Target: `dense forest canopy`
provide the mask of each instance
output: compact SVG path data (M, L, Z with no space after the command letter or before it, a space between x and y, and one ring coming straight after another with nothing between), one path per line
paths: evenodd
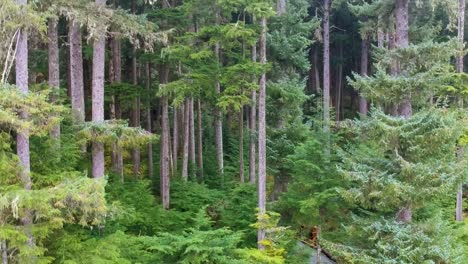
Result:
M160 0L0 0L0 252L2 264L29 263L280 263L468 263L468 221L465 147L468 143L468 113L463 107L468 94L468 76L465 72L465 0L410 1L406 0Z

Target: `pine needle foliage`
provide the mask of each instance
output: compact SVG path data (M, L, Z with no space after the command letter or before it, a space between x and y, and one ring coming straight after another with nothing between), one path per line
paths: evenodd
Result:
M455 155L457 147L457 142L462 133L462 124L458 121L456 113L447 109L439 108L433 108L417 114L407 120L397 117L391 117L377 110L373 111L371 118L353 121L348 128L356 141L356 145L349 145L339 152L343 162L338 168L344 179L351 183L350 189L341 189L342 198L350 202L355 203L365 208L382 212L394 212L399 208L409 205L415 208L423 207L428 202L440 195L453 189L459 177L460 165Z

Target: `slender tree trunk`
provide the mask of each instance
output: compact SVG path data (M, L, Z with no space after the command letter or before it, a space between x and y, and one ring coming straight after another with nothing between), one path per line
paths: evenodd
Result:
M395 42L397 48L404 48L408 47L409 43L409 31L408 8L408 0L395 0L396 2L395 8L396 28L396 44ZM399 108L399 114L405 118L408 118L412 116L411 94L407 94L404 99ZM399 72L404 74L405 70L399 67Z
M28 68L28 35L26 31L22 30L19 33L16 52L16 85L22 94L26 94L29 92L28 87L28 79L29 75ZM30 176L30 158L29 137L29 133L27 129L18 131L16 140L17 148L17 153L21 167L21 169L19 173L25 190L30 191L32 187L32 182ZM33 236L31 233L31 226L33 223L33 218L31 210L26 210L24 217L20 220L25 227L25 233L27 237L26 244L33 249L35 246L35 241ZM27 119L29 113L22 111L20 115L22 119ZM17 5L27 5L27 0L17 0Z
M195 174L196 168L195 145L196 145L195 138L195 132L194 111L194 102L193 97L190 97L189 100L189 151L190 167L192 171L190 171L190 173L191 177L196 175Z
M121 63L121 53L120 40L116 39L117 38L112 38L110 42L111 54L111 61L110 65L112 69L110 73L110 83L121 83L121 74L122 70ZM112 159L112 163L113 171L119 175L122 182L124 181L123 172L123 162L122 149L118 147L117 141L112 146L112 154L111 152ZM113 94L112 99L110 115L111 119L117 119L117 98Z
M366 35L362 36L361 47L361 75L363 76L367 76L368 74L368 67L369 47L369 42L368 37L369 36ZM368 104L366 99L362 96L360 96L359 99L359 112L362 116L366 116L368 111Z
M343 80L343 63L341 62L338 66L338 78L336 86L336 101L335 105L336 111L336 115L335 120L338 127L340 119L341 111L342 92ZM339 42L339 55L341 59L342 62L343 60L343 44Z
M189 100L186 100L184 110L185 108L184 119L184 135L183 133L184 138L183 143L183 152L182 173L182 179L187 182L188 176L188 168L189 144L190 136L189 138L190 128L190 105Z
M199 174L200 182L203 182L204 178L203 171L203 142L202 144L203 136L202 118L201 103L199 97L197 100L197 128L198 132L197 133L198 139L197 144L198 142L198 157L197 155Z
M320 74L318 64L319 66L318 57L318 48L317 46L314 50L313 61L314 66L315 82L316 82L315 87L317 93L319 93L321 92L320 85Z
M104 82L105 60L105 35L101 35L94 41L93 48L93 62L92 85L92 122L104 122ZM92 151L92 158L93 162L92 167L92 174L94 178L102 178L104 175L104 148L103 143L97 142L93 142ZM106 0L96 0L96 4L105 5Z
M146 85L146 89L148 94L147 111L146 130L151 133L152 133L152 125L151 120L152 122L151 109L151 97L152 99L151 92L151 66L149 62L148 61L145 65ZM150 179L152 178L154 173L153 156L153 146L151 142L147 144L148 162L148 175Z
M458 33L457 35L460 47L462 47L464 43L464 34L465 4L465 0L459 0L458 11ZM456 221L463 221L463 173L458 187L456 201ZM463 49L461 48L459 54L456 58L456 69L458 73L464 73L464 60ZM464 153L464 147L460 145L458 154L460 162L463 162L464 158L463 159ZM460 106L463 107L463 99L460 98Z
M222 115L220 110L216 105L215 108L214 112L215 120L215 136L216 154L218 166L218 172L224 180L224 161L223 144L222 119ZM219 80L216 80L215 87L215 92L218 97L220 93L220 85ZM216 55L219 60L219 44L216 44L215 51Z
M256 105L257 98L257 94L255 89L251 93L250 117L250 123L249 128L250 126L249 137L250 137L249 144L249 184L255 184L256 180L256 131L257 116L256 112L257 104ZM256 63L257 59L257 48L256 43L251 47L251 61ZM252 18L252 23L255 24L255 17ZM253 77L256 78L256 76Z
M173 158L172 156L173 164L173 168L172 172L174 177L176 176L178 167L177 163L178 161L178 153L179 145L178 147L179 139L179 108L175 106L174 105L173 120L173 141L172 152Z
M396 30L396 39L395 44L397 48L406 48L409 44L409 35L408 6L408 0L395 0L395 6ZM398 211L396 216L397 220L402 222L407 223L411 222L412 218L412 212L411 205L408 201L408 203ZM410 118L412 114L411 100L409 93L400 105L399 112L400 115L405 118ZM398 66L398 71L400 74L404 74L405 70Z
M286 11L287 5L286 0L277 0L276 5L276 11L278 12L276 12L278 16L280 16L286 13Z
M82 40L81 31L80 27L78 23L70 19L69 26L69 37L70 49L69 53L70 57L70 86L71 102L72 112L74 119L75 123L81 123L85 121L84 87L83 63L82 46Z
M239 170L240 182L243 183L245 182L244 169L244 114L243 107L240 108L239 117Z
M379 27L377 31L377 44L379 48L383 48L384 46L384 33L382 29L382 28Z
M59 79L59 55L58 34L57 27L58 21L54 18L50 18L48 22L48 36L49 40L48 47L48 62L49 78L48 76L49 86L54 89L54 94L51 99L53 103L57 102L59 91L60 82ZM51 132L51 137L60 145L60 126L59 124L53 128Z
M135 127L140 127L140 100L139 96L137 96L133 99L132 120L132 126ZM133 172L133 173L136 178L139 176L140 166L140 151L139 147L136 147L132 149ZM138 77L137 66L136 53L136 49L137 48L133 47L132 68L132 77L133 85L138 85Z
M327 137L327 142L325 148L325 154L329 155L330 151L329 133L330 127L329 128L330 117L330 56L330 42L329 35L330 29L329 20L331 4L331 0L324 0L323 30L323 78L323 131Z
M259 90L258 131L258 150L259 154L258 165L258 200L259 214L261 215L266 213L266 73L262 73L259 84ZM266 64L266 43L267 25L267 21L265 17L262 17L261 22L262 32L261 30L260 49L260 64ZM265 230L261 228L258 231L257 241L259 242L265 239ZM259 249L264 249L263 245L258 244Z
M169 146L170 131L169 124L168 101L167 97L163 96L161 99L162 112L161 113L161 125L162 129L161 134L161 146L160 169L160 195L162 200L163 208L168 209L170 205L170 183L169 152L170 144ZM161 64L160 67L160 84L164 84L168 83L169 79L169 69L167 64Z
M222 182L224 182L224 159L223 142L222 119L222 115L219 107L215 106L214 110L215 136L216 154L218 166L218 172L222 178ZM214 50L215 54L219 69L221 67L220 56L220 46L219 42L215 44ZM215 93L217 97L220 95L221 89L220 85L219 76L216 76L215 85ZM217 24L219 24L220 16L219 9L216 14L216 18Z
M456 212L455 217L456 215L456 221L463 221L463 173L458 186L456 198ZM464 162L464 147L459 145L458 149L457 154L459 162L462 163Z

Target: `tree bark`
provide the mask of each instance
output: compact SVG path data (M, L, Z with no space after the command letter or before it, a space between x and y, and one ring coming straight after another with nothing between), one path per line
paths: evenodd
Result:
M197 127L198 133L197 131L198 141L197 140L198 148L198 154L197 158L198 164L199 176L200 182L203 182L204 178L203 171L203 142L202 144L203 136L202 118L201 103L199 97L197 100Z
M465 0L459 0L458 7L458 23L457 36L459 43L460 47L463 47L464 41L464 33L465 13ZM456 58L456 66L457 72L462 73L464 72L464 58L463 49L461 49L458 54Z
M168 99L164 95L161 99L162 112L161 113L161 124L162 128L161 135L161 141L160 174L160 194L163 206L165 209L169 209L170 205L170 171L169 164L170 156L169 152L170 144L169 146L170 131L169 124L168 103ZM161 64L160 67L160 84L164 84L168 83L169 79L169 69L167 64Z
M457 37L460 45L463 47L464 41L464 29L465 7L465 0L459 0L458 11L458 32ZM463 221L463 173L462 175L461 182L459 183L457 192L456 203L456 221ZM464 73L464 60L463 49L461 49L459 54L456 58L456 69L458 73ZM464 153L464 147L460 145L458 156L461 163L463 159ZM463 99L459 98L461 107L463 107Z
M183 151L182 172L182 179L187 182L188 176L188 170L189 142L190 138L189 136L190 130L189 125L190 127L190 105L189 100L186 100L184 110L185 108L184 119L184 131L183 138L184 136L183 145Z
M382 29L382 28L379 27L377 30L377 45L379 48L383 48L384 46L384 33Z
M151 95L151 66L149 62L148 61L145 65L146 84L146 88L148 95L147 111L146 130L151 133L152 133L152 129L151 100L152 96ZM147 144L148 166L148 175L150 179L152 178L154 173L153 156L153 146L151 142Z
M361 48L361 70L360 74L363 76L367 76L368 74L368 68L369 48L369 39L367 35L367 34L363 36L362 35ZM368 111L368 105L367 101L364 97L360 95L359 98L359 112L362 116L366 116Z
M338 66L338 75L336 87L336 101L335 105L336 111L335 109L336 115L335 120L338 127L340 119L341 111L342 92L343 84L343 62L341 62ZM343 61L343 44L339 42L339 55L341 59L341 61Z
M190 173L191 177L195 176L196 167L195 146L196 145L195 138L195 132L194 111L194 101L193 97L190 97L189 100L189 154L190 164L189 168L191 169Z
M243 183L245 182L244 169L244 114L243 107L240 108L239 117L239 172L240 182Z
M409 43L409 31L408 8L408 0L395 0L396 2L395 8L396 28L396 40L395 44L397 48L404 48L408 47ZM411 95L407 94L404 99L401 103L399 107L399 113L402 117L407 118L411 117L412 115ZM400 74L404 72L404 69L398 68Z
M258 200L259 214L261 215L266 213L266 74L264 71L260 77L259 86L259 95L258 126L258 151L259 155L258 162ZM266 43L267 25L267 21L265 17L262 17L261 24L262 32L261 30L260 49L260 63L266 65ZM257 236L257 243L265 239L265 229L259 228ZM259 249L264 249L263 245L258 244Z
M93 49L93 62L92 85L92 122L104 122L104 82L105 60L105 35L103 34L94 40ZM94 178L102 178L104 175L104 148L103 143L97 142L93 142L92 151L92 174ZM105 5L106 0L96 0L96 4Z
M314 50L313 61L314 66L315 82L315 88L317 93L320 93L320 74L318 65L318 48L317 46Z
M455 220L458 221L463 221L463 173L460 180L460 182L458 185L456 199L456 209ZM458 147L457 156L459 161L461 164L464 160L464 149L463 145Z
M330 59L330 44L329 33L330 29L329 20L331 4L331 0L324 0L323 30L323 78L323 132L327 135L327 140L325 148L325 153L327 156L330 152L329 133L328 135L330 129L329 125L330 119Z
M276 5L276 11L278 12L276 12L278 16L280 16L286 13L286 11L287 5L286 0L277 0Z
M48 69L49 73L48 78L48 83L50 87L54 89L54 93L51 99L52 103L56 103L58 98L60 82L59 77L59 55L58 34L57 27L58 21L54 18L50 18L48 22L48 37L49 41L48 46ZM51 136L56 142L60 143L60 124L59 124L53 128L51 132Z
M173 158L172 156L173 162L173 168L172 172L174 177L176 176L178 167L178 163L179 137L179 108L175 106L174 105L173 120L173 141L172 152Z
M396 48L404 48L408 47L409 43L409 32L408 9L408 0L395 0L395 6L396 30L396 39L395 44ZM412 114L411 98L411 94L408 94L400 105L399 108L399 115L405 118L410 118ZM396 217L398 221L402 222L407 223L411 222L412 218L412 212L411 205L409 203L399 210ZM404 74L405 70L398 66L397 69L399 74Z
M132 116L132 126L135 127L140 127L140 100L139 96L137 96L133 99ZM135 178L138 178L140 169L140 151L139 147L136 147L132 149L132 151L133 173ZM137 48L133 47L132 66L132 81L134 86L138 85L138 77L137 66L136 53L136 49Z
M256 104L257 94L255 89L251 93L250 119L250 131L249 154L249 184L255 184L256 180L256 140L255 142L256 136L256 122L257 124ZM251 50L251 60L256 63L257 57L256 44L253 44Z
M215 136L216 154L218 166L218 172L222 178L222 182L224 182L224 161L223 142L222 119L222 115L219 107L215 106L214 109ZM217 67L219 68L221 67L220 56L220 46L219 42L215 44L214 52L216 57L216 60L219 66ZM215 83L215 93L216 97L219 97L221 90L219 76L216 76ZM218 25L220 18L219 10L216 13L216 19Z
M80 25L72 20L70 20L69 25L70 61L70 84L71 104L73 117L75 123L83 123L85 120L85 114L84 91L83 59L82 50L82 38Z
M112 38L110 43L111 49L111 64L112 68L110 81L113 83L121 83L121 74L122 70L121 61L121 50L120 39ZM122 182L124 181L123 170L123 162L122 149L119 148L117 143L114 143L112 147L112 154L111 152L112 160L112 165L114 172L118 174ZM110 114L111 119L117 119L117 115L118 111L118 98L114 95L112 96L111 111L111 116Z
M16 85L21 93L26 94L29 92L28 85L28 79L29 75L28 68L28 35L26 31L20 29L17 43L15 68L16 72ZM18 131L16 140L17 148L17 153L21 169L19 173L25 190L30 191L32 187L32 181L30 175L30 158L29 137L29 133L27 129ZM33 222L32 212L30 210L26 210L25 214L22 218L21 221L25 228L25 233L27 237L26 244L31 248L35 247L35 241L33 236L31 233L31 226ZM21 110L20 115L22 119L28 119L28 113ZM27 0L16 0L17 4L21 6L27 4Z

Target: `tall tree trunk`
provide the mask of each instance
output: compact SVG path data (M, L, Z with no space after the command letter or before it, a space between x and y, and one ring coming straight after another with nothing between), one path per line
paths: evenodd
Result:
M215 106L214 111L214 116L215 118L214 122L215 130L215 136L216 154L218 166L218 172L221 176L223 183L224 181L224 159L223 142L222 119L222 114L219 107ZM217 67L219 68L221 67L220 56L220 46L219 42L217 42L214 49L216 60L219 66ZM217 97L220 95L221 89L220 85L219 76L216 76L215 85L215 93ZM218 9L216 13L216 18L217 24L219 24L220 16Z
M48 37L49 41L48 46L48 69L49 73L48 80L49 86L54 89L54 94L52 97L52 102L56 102L58 98L60 81L59 80L59 55L58 34L57 27L58 21L54 18L50 18L48 22ZM53 128L51 132L51 136L56 142L60 143L60 126L59 124Z
M314 66L315 82L316 82L315 87L317 93L319 93L321 92L320 85L320 74L318 64L319 66L318 59L318 48L317 46L314 50L313 61Z
M92 83L92 122L104 122L104 82L105 60L105 35L103 34L94 41L93 48L93 60ZM103 143L97 142L93 142L92 151L92 174L94 178L102 178L104 175L104 148ZM101 5L105 5L106 1L104 0L96 0L96 4Z
M362 76L367 76L368 74L368 67L369 47L369 41L367 33L366 35L362 36L361 47L361 72L360 72ZM359 99L359 112L362 116L366 116L368 111L368 104L366 99L362 96L360 96Z
M122 66L121 65L121 49L120 40L116 38L112 38L110 43L111 49L111 63L112 73L110 79L111 83L120 83L121 81ZM122 182L124 181L123 172L123 161L122 150L115 142L112 147L112 165L113 169L120 177ZM111 111L111 119L118 119L117 115L118 111L118 98L114 95L112 96Z
M182 172L182 179L187 182L188 176L188 168L189 144L190 136L189 138L190 128L190 105L189 100L186 100L185 103L184 110L185 108L184 118L184 122L183 147L183 151Z
M250 126L249 124L250 129L249 133L250 138L249 147L249 184L255 184L256 180L256 140L255 142L256 134L256 126L257 120L256 109L257 105L256 104L257 94L255 89L251 93L250 117ZM255 43L251 48L251 58L252 62L257 62L257 48Z
M145 65L146 85L146 89L148 94L147 111L146 130L151 133L152 133L151 102L152 97L151 94L151 66L149 62L148 61ZM152 178L154 173L153 156L153 146L151 142L147 144L148 166L148 175L150 179Z
M203 169L203 142L202 144L203 136L202 117L201 104L199 97L197 100L197 127L198 133L197 131L198 141L197 140L198 148L198 155L197 157L199 174L200 182L203 182L204 178Z
M464 73L464 57L463 53L464 35L465 4L465 0L459 0L458 11L458 33L457 35L460 47L461 48L459 54L456 58L456 69L458 73ZM456 202L456 221L463 221L463 173L461 180L458 186ZM460 161L463 161L464 147L460 145L458 155ZM461 107L463 107L463 99L459 99Z
M70 19L69 26L69 37L70 49L69 53L70 57L70 80L69 87L70 85L71 102L72 112L75 123L81 123L85 121L85 114L84 91L83 59L82 50L82 38L80 25L76 22Z
M169 147L170 149L169 141L170 135L168 105L168 99L164 95L161 99L162 112L161 113L161 139L160 144L161 148L160 165L160 194L163 206L166 209L168 209L170 205L170 170L169 166L170 154ZM160 84L167 84L169 80L169 68L167 64L161 64L160 67Z
M341 61L338 66L338 78L336 86L336 101L335 106L336 110L336 115L335 120L338 127L340 119L341 111L342 92L343 84L343 44L339 42L339 54Z
M279 17L280 16L286 13L286 11L287 5L286 0L277 0L276 5L276 13Z
M462 176L458 185L456 199L456 209L455 220L458 221L463 221L463 173ZM458 159L460 163L464 162L464 147L459 145L457 153Z
M251 99L249 125L249 184L256 184L256 148L256 137L257 111L256 113L257 107L257 93L255 89L251 93ZM257 62L257 43L254 43L251 47L251 62ZM252 17L252 24L255 24L255 17ZM258 77L253 76L254 79Z
M196 145L195 138L195 132L194 111L194 102L193 97L190 97L189 100L189 152L190 166L189 166L191 170L190 173L191 177L195 176L196 167L195 146Z
M173 141L172 152L173 158L172 156L173 164L173 168L172 172L174 177L176 176L178 167L177 161L178 163L178 155L179 145L178 147L179 141L179 108L176 106L174 106L173 115Z
M218 166L218 172L224 180L224 161L223 144L222 119L222 115L220 110L216 105L214 110L215 122L215 136L216 154ZM220 91L220 85L219 80L216 80L215 87L215 92L219 97ZM216 48L215 48L218 59L219 59L219 44L216 44Z
M323 90L323 130L327 137L327 142L325 148L325 154L329 155L330 151L329 134L328 134L330 129L329 125L330 119L330 57L330 42L329 35L330 29L329 20L331 4L331 0L324 0L323 28Z
M259 85L259 95L258 126L258 150L259 154L258 163L258 200L259 214L266 214L266 73L263 72L260 78ZM267 21L265 17L262 17L261 24L262 32L261 30L260 49L260 63L266 65L266 43L267 25ZM257 236L257 241L259 242L265 239L265 229L259 228ZM263 245L259 243L258 244L259 249L264 249Z
M383 48L384 46L384 33L381 27L380 26L377 30L377 45L379 48Z
M132 116L132 126L135 127L140 127L140 100L139 96L137 96L133 99ZM139 176L140 166L140 151L139 147L136 147L132 149L133 172L133 173L136 178ZM138 77L137 66L136 53L136 49L137 48L133 47L132 66L132 81L134 86L138 85Z
M16 51L16 85L22 94L26 94L29 92L28 87L28 79L29 75L28 68L28 35L26 31L22 30L19 33ZM30 161L29 134L28 129L23 129L25 130L18 131L16 140L17 148L17 153L21 167L19 174L25 190L30 191L32 187L32 182L30 176ZM26 210L24 217L20 220L25 227L25 233L27 237L27 245L32 248L35 247L35 241L31 231L31 226L33 223L33 218L31 210ZM20 115L22 119L27 119L29 113L22 111ZM27 0L17 0L17 5L27 5Z
M395 10L396 26L396 37L395 46L398 48L404 48L408 47L409 43L409 32L408 9L408 0L396 0ZM396 216L397 220L402 222L407 223L411 222L412 218L412 214L411 203L408 203L404 206L398 211ZM405 98L401 104L399 108L399 115L405 118L410 118L412 114L412 108L410 98L411 100L409 93ZM398 66L398 71L401 75L405 73L405 70Z
M409 30L408 7L408 0L395 0L396 2L395 8L396 28L396 41L395 43L397 48L404 48L408 47L409 43ZM399 109L399 113L402 117L407 118L411 117L412 115L411 95L407 94L404 99L401 103ZM398 68L400 74L406 71L400 67Z
M239 170L240 182L243 183L245 182L244 169L244 111L244 107L240 107L239 118Z

